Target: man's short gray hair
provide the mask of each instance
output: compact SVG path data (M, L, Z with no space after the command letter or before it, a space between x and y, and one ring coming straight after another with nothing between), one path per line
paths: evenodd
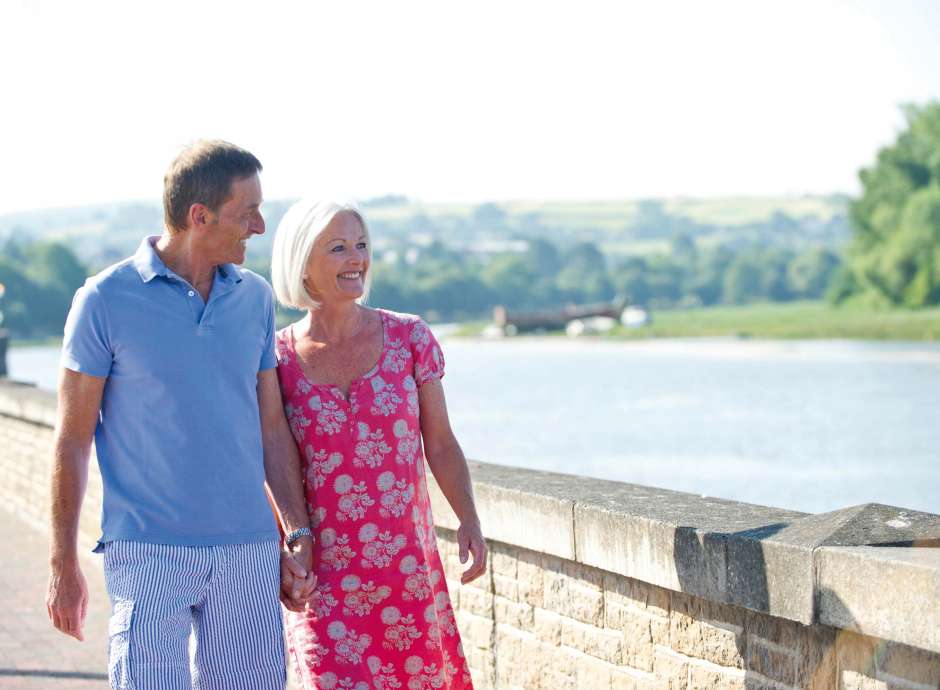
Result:
M305 199L293 204L284 215L277 228L273 243L272 263L271 268L272 282L276 297L282 305L297 309L315 309L321 305L307 290L304 283L306 265L316 240L338 213L351 213L357 218L367 239L368 252L371 258L371 240L366 222L355 206L328 200ZM371 279L371 266L366 275L363 295L356 301L363 303L368 295Z

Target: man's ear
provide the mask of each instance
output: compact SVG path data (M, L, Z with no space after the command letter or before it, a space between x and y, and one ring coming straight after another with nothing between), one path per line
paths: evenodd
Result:
M213 219L214 215L208 207L199 203L190 205L188 219L191 227L198 230L205 229L206 226L210 224Z

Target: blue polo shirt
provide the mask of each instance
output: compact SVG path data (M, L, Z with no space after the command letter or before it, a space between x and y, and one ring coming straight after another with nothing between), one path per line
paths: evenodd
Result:
M274 368L274 301L270 286L258 275L229 263L217 267L208 303L182 278L170 271L153 250L154 237L144 239L135 255L93 276L77 291L66 323L61 364L68 369L107 379L94 439L103 485L102 543L113 540L201 546L277 539L278 532L263 489L264 473L259 410L256 389L258 371Z

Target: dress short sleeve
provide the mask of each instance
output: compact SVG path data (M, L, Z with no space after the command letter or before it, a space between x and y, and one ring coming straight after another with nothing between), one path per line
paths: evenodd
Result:
M414 360L415 380L419 387L423 385L429 380L442 378L444 374L444 358L439 344L427 324L419 317L412 326L410 337L410 346Z
M106 377L110 374L113 358L110 335L104 298L95 285L87 283L75 293L65 326L61 357L61 366L74 371L99 377Z

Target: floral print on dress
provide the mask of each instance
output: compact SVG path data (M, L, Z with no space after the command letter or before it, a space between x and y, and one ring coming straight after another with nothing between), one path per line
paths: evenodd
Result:
M365 480L354 484L352 477L346 473L337 477L334 482L334 489L340 496L337 503L336 519L341 522L359 520L365 517L367 508L375 503L366 490Z
M409 465L413 464L420 447L420 440L416 432L410 428L405 420L397 420L393 426L393 434L397 440L395 462L399 464L405 464Z
M371 385L374 392L374 401L369 411L374 415L380 415L384 417L388 417L397 411L399 404L403 401L396 390L394 384L387 383L379 375L372 379Z
M387 345L382 364L382 371L397 373L404 371L411 356L409 349L403 345L401 339L395 339Z
M376 486L381 493L379 514L383 517L400 517L405 514L407 507L413 499L415 492L413 484L406 484L406 479L397 479L392 472L383 472L376 481Z
M316 433L329 435L339 433L347 419L345 412L339 408L338 402L334 400L321 401L320 396L311 396L309 403L309 407L316 412Z
M319 531L319 543L321 547L319 561L321 570L330 570L339 571L345 569L357 554L349 545L349 538L348 534L337 535L335 530L329 528Z
M315 535L314 561L317 565L318 583L315 598L306 612L284 612L290 654L304 690L473 690L439 557L424 474L424 458L420 428L420 387L444 374L444 358L430 329L417 317L380 310L384 344L375 366L351 383L347 395L331 383L316 383L296 354L291 326L277 334L278 373L287 417L304 461L305 497Z
M322 449L315 451L312 445L306 444L304 451L304 455L307 461L307 468L305 474L309 486L318 489L325 485L326 477L334 470L342 464L342 454L334 452L328 455L326 450Z
M358 422L358 440L355 447L355 458L352 463L357 467L367 466L373 468L380 466L385 456L391 452L391 447L385 442L383 429L379 428L372 431L366 423Z
M391 595L391 588L386 585L377 587L371 579L364 584L357 575L351 574L344 577L341 583L341 588L345 592L343 612L346 616L365 616L371 613L373 608Z

